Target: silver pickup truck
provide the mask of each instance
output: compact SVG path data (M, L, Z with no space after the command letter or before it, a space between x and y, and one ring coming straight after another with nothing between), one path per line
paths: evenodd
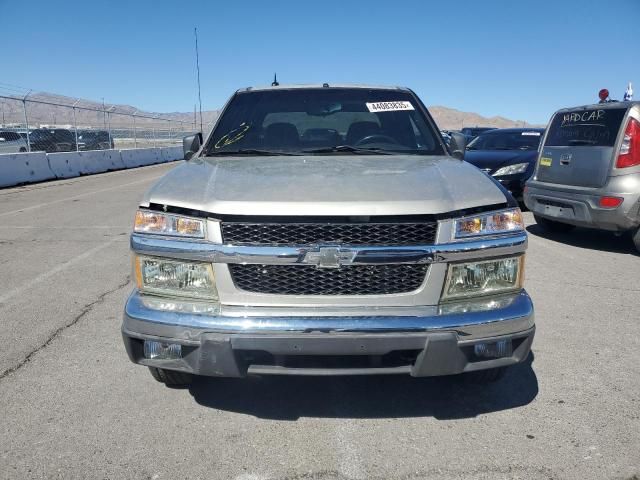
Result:
M417 377L465 373L479 382L500 379L506 367L523 361L529 354L535 331L533 305L523 286L527 237L518 205L500 184L461 158L466 143L463 136L455 133L446 147L433 120L420 99L410 89L366 86L323 86L277 86L241 89L232 96L205 143L200 135L185 138L185 162L165 175L146 193L136 214L131 241L136 287L126 303L121 334L131 361L148 366L155 379L170 385L188 384L194 375L240 377L252 374L324 375L407 374Z

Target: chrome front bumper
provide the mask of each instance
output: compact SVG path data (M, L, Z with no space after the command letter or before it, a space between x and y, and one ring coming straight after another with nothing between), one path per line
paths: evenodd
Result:
M515 294L430 307L379 307L367 309L340 309L340 315L326 308L269 308L259 307L225 308L217 313L186 313L188 309L201 311L206 306L143 296L134 291L126 304L122 332L129 358L135 363L204 375L241 377L251 373L270 374L349 374L406 373L416 376L444 375L509 365L523 361L529 352L535 329L533 305L528 295L523 291ZM410 364L391 367L351 368L289 368L272 363L267 364L251 363L245 352L263 352L275 359L291 356L361 356L380 357L396 351L420 351ZM514 350L510 357L479 361L469 356L474 344L497 341L502 339L513 340ZM143 356L143 340L182 344L185 354L180 360L150 360Z

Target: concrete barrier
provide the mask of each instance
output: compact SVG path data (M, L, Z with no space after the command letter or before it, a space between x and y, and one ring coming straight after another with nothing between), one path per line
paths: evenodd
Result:
M161 152L162 158L164 162L169 162L178 160L182 160L184 158L184 154L182 146L176 146L172 147L165 147L161 148Z
M139 167L152 164L169 162L183 159L182 146L173 146L158 148L134 149L49 153L42 152L28 153L4 154L0 155L0 187L36 182L56 178L69 178L115 170Z
M122 160L126 168L134 168L163 162L162 156L160 148L149 148L147 149L124 149L120 150Z
M121 151L117 150L105 150L105 161L107 164L109 170L117 170L126 168L122 159Z
M50 168L57 178L70 178L80 176L83 172L83 160L81 156L84 152L63 152L59 153L51 153L47 154L49 161Z
M76 152L80 160L80 171L82 175L92 174L105 172L111 170L116 170L125 168L124 164L121 157L120 151L116 150L97 150L93 151Z
M0 155L0 187L4 187L26 183L38 182L55 178L54 174L50 169L45 152L35 152L33 153L26 153L6 154Z

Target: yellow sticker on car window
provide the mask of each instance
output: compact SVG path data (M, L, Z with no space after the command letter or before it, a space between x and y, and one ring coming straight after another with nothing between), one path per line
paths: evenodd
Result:
M540 160L540 165L548 167L552 165L552 158L546 157L541 157Z

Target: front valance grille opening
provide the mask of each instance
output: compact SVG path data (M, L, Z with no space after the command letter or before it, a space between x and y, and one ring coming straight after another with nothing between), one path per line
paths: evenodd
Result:
M429 265L423 264L354 265L333 269L322 269L315 266L297 265L229 264L229 270L235 286L244 291L267 294L292 295L383 295L405 293L417 290L423 284Z
M294 369L329 369L334 370L359 368L360 369L391 368L409 366L413 366L421 350L397 350L381 355L292 355L274 355L268 352L253 350L237 351L238 358L245 368L253 366L275 366Z

